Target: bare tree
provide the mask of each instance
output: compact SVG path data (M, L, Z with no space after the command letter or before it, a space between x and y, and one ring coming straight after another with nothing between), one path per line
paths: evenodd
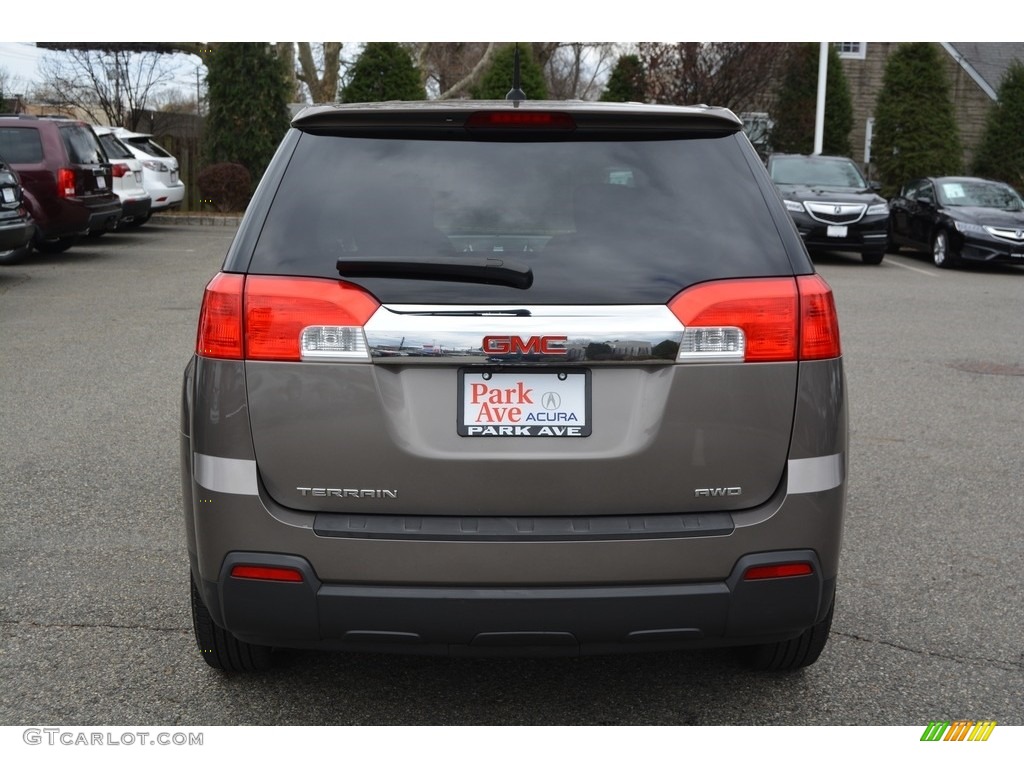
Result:
M549 97L555 99L573 99L594 100L598 98L602 88L620 52L617 45L612 43L593 43L573 42L555 44L555 48L551 50L544 67L548 88Z
M45 57L39 65L44 84L37 96L46 104L59 108L80 110L94 122L122 126L134 130L138 125L156 92L174 80L173 67L162 54L153 51L135 52L124 50L69 50L62 54Z
M496 48L496 44L492 42L432 42L428 43L412 43L413 58L423 78L425 88L430 98L439 99L461 98L468 95L470 88L490 61Z
M789 43L698 43L680 42L676 43L638 43L637 51L645 73L648 100L658 103L675 104L695 104L702 103L727 107L737 112L766 110L770 104L773 87L789 52Z
M296 74L297 79L307 86L312 103L332 103L338 100L339 79L341 66L342 42L325 42L321 43L297 42L299 68ZM295 70L294 64L290 69Z

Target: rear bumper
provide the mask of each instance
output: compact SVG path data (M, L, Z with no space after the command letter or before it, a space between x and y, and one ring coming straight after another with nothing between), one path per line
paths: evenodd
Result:
M309 563L301 557L261 553L233 553L225 559L218 581L201 584L204 600L217 620L242 640L260 645L440 655L567 655L752 644L794 637L826 615L832 603L835 579L823 579L815 552L804 550L762 553L741 557L726 580L697 583L616 586L524 587L487 588L334 584L320 582ZM230 576L235 564L293 568L303 574L301 583L271 582ZM745 581L743 577L749 567L806 561L815 573L798 577Z
M11 251L22 247L30 242L35 230L35 225L30 218L15 215L5 218L0 216L0 252Z

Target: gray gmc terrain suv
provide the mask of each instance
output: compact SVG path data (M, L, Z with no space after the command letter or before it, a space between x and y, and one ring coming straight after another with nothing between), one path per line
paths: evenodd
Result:
M223 264L203 296L195 353L185 369L181 421L181 462L195 632L202 657L215 668L237 672L267 667L275 647L452 654L577 654L737 645L759 669L795 669L813 663L825 646L832 617L846 492L847 405L836 313L830 288L815 272L789 214L736 117L726 109L594 103L464 101L310 107L296 117L257 190Z

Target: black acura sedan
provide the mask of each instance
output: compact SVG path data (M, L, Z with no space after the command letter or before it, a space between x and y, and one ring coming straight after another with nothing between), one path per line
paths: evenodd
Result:
M891 201L890 236L890 250L894 252L902 246L931 253L934 264L942 268L954 267L965 261L1015 263L1024 265L1024 201L1014 189L1005 183L972 177L939 177L917 179L904 185L899 195Z
M889 208L887 203L864 177L855 163L847 157L786 154L773 154L768 157L766 164L770 175L782 195L786 207L809 251L854 251L860 253L865 264L880 264L886 251Z

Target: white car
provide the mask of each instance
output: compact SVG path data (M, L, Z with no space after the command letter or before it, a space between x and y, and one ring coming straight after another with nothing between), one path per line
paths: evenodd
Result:
M152 199L151 213L179 207L185 197L185 187L179 176L179 164L177 159L154 141L151 134L133 132L123 128L113 128L112 132L128 147L143 164L143 184Z
M123 211L118 227L138 227L149 218L152 204L152 198L143 185L143 163L135 157L131 149L114 135L110 127L93 127L112 166L112 189L121 201Z

